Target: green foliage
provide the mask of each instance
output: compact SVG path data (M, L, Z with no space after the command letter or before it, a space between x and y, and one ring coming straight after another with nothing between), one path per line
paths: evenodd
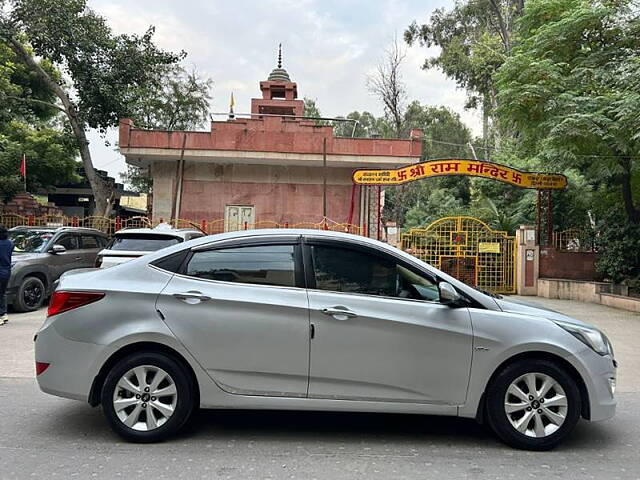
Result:
M6 203L16 193L23 190L23 179L17 176L20 162L23 154L27 155L27 190L32 192L76 179L75 173L77 149L75 141L70 132L61 126L59 121L60 111L53 105L55 96L16 56L6 43L0 40L0 101L3 107L0 111L0 179L3 199ZM60 78L60 74L47 60L41 59L38 64L54 78Z
M87 0L11 0L10 23L26 35L36 55L48 59L55 65L62 69L71 84L67 85L61 79L57 82L67 90L72 87L77 96L77 107L82 123L89 127L104 130L109 127L117 125L120 118L133 115L150 87L156 87L162 79L162 70L180 60L184 55L165 52L157 48L153 42L154 27L149 28L143 35L114 35L104 19L87 7Z
M126 172L120 174L122 181L132 190L136 192L148 194L152 192L153 184L152 180L147 173L147 171L138 167L131 165L127 165L127 169Z
M576 171L588 184L582 183L587 191L614 189L620 193L614 210L602 213L605 217L622 208L631 222L640 223L638 175L640 154L640 119L637 113L640 109L640 84L637 80L640 72L640 19L630 11L632 1L601 2L592 0L529 0L519 26L519 43L496 76L500 103L499 112L504 123L517 129L520 149L524 154L537 160L543 168Z
M437 55L426 59L423 69L438 68L449 77L455 80L459 87L466 89L468 94L467 107L477 107L492 108L495 101L495 88L493 76L504 61L510 49L512 32L514 21L521 13L524 0L475 0L469 1L457 0L453 8L448 11L442 8L434 10L427 23L420 25L414 21L405 32L405 40L411 44L417 41L427 47L439 47Z
M613 218L601 225L599 242L602 246L596 266L597 270L607 278L617 283L626 279L637 283L640 278L640 236L640 225L628 223L625 218Z
M212 80L202 78L194 71L189 72L180 65L159 66L156 73L158 78L144 86L140 89L143 93L133 107L133 117L137 127L170 130L192 130L204 126L209 120Z
M0 178L0 199L5 205L17 194L22 191L23 187L22 179L16 175L2 175Z
M460 199L452 196L448 190L440 188L430 190L430 194L424 198L424 201L419 201L406 212L406 217L404 227L408 228L425 226L438 219L446 216L459 215L465 215L467 211Z
M77 152L74 138L67 131L39 125L35 127L22 122L14 121L7 124L0 132L0 171L6 172L10 175L18 174L20 159L24 153L27 158L27 190L31 192L79 179L75 173L79 163L75 160Z

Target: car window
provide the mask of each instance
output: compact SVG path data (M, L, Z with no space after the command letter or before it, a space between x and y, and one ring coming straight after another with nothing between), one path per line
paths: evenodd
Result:
M295 270L294 245L267 245L265 246L250 246L195 252L189 261L186 270L187 275L203 279L264 285L271 285L291 287L295 286Z
M92 249L99 248L99 244L97 239L98 238L92 235L82 235L81 238L82 244L82 248L85 249Z
M63 235L55 241L55 244L64 246L66 250L75 250L79 248L78 243L78 236L71 234Z
M398 263L393 258L370 254L363 251L338 247L315 245L311 247L316 288L322 290L421 300L438 301L439 297L437 285L428 278L418 274Z
M15 252L35 253L39 253L44 251L54 234L50 231L26 230L13 230L9 232L9 236L14 244Z
M107 248L111 250L122 251L155 251L170 246L181 243L182 239L170 235L154 234L146 234L117 234L112 240Z

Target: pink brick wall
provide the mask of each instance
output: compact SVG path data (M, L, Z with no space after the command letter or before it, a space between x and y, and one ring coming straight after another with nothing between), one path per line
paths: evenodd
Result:
M323 185L298 184L227 183L223 182L185 180L180 217L191 219L223 219L225 205L256 205L256 222L269 221L284 223L319 222L323 217ZM348 185L327 185L327 215L329 219L340 223L347 222L349 212L352 186ZM356 194L352 223L358 224L358 210L359 200Z

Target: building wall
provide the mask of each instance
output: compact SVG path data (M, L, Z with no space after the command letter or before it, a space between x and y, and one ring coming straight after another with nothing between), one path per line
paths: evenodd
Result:
M559 251L552 247L540 247L540 253L539 274L540 278L549 278L579 280L598 280L599 276L595 268L595 264L597 257L597 253L585 252Z
M282 223L320 222L323 215L323 168L316 167L221 164L186 162L185 166L181 206L179 216L184 219L199 220L223 219L226 205L255 205L256 222L271 221ZM352 189L352 168L327 168L327 218L339 223L348 222ZM153 212L154 218L170 218L176 174L176 162L156 162L151 169L154 181ZM354 201L352 223L357 224L359 220L359 198L356 194Z

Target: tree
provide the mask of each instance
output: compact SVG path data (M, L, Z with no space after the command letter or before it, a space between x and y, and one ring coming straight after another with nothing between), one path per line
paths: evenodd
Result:
M204 126L209 120L211 93L213 83L212 79L200 77L195 70L189 71L179 65L172 64L159 67L157 73L158 77L157 81L150 82L141 89L143 93L140 99L133 107L133 117L137 126L144 128L171 130L192 130Z
M432 14L428 23L420 25L416 22L412 23L405 32L405 39L410 45L417 41L426 47L440 47L437 55L426 59L423 69L438 68L449 77L455 80L458 86L465 89L468 95L467 108L482 108L483 116L483 138L487 147L490 136L490 120L498 103L497 92L493 77L495 73L509 55L512 47L515 21L522 13L525 0L457 0L452 10L436 9Z
M406 105L406 88L402 80L401 68L405 58L406 54L395 37L390 47L385 51L382 59L376 68L376 72L368 76L367 81L367 87L370 93L378 98L383 105L385 114L393 128L395 138L401 138L403 130L403 122Z
M159 80L159 70L180 60L184 56L165 52L157 48L152 41L154 29L150 27L144 35L114 35L104 19L88 8L86 0L7 0L8 8L0 9L0 36L27 67L55 96L61 104L49 104L64 113L77 142L85 173L94 193L97 214L106 215L110 214L113 196L110 185L99 176L93 166L86 132L87 128L96 128L103 131L118 124L119 118L131 115L148 85ZM55 78L37 61L37 57L47 58L64 73L63 78ZM22 44L25 37L33 50Z
M195 70L190 72L180 65L169 65L158 68L159 81L150 82L142 89L144 93L139 101L134 105L132 116L135 120L136 125L143 128L169 130L192 130L202 127L209 119L211 92L213 80L200 77ZM123 181L129 185L133 190L142 193L151 193L153 185L145 170L128 164L126 172L120 175Z
M555 169L575 169L590 179L593 190L616 189L628 222L640 224L640 117L640 84L638 80L640 73L640 19L631 10L632 0L620 0L604 2L592 0L529 0L518 27L519 43L496 75L500 104L498 111L507 125L515 127L519 133L518 143L522 152ZM609 218L616 207L601 213Z
M0 108L0 181L4 203L24 188L23 180L17 176L21 156L26 154L28 166L27 191L34 191L77 179L76 171L77 165L77 148L74 137L69 130L60 125L59 119L61 112L51 106L54 99L52 92L27 67L15 54L6 43L0 40ZM38 64L54 78L60 78L60 73L45 59L39 59Z
M426 221L432 218L432 214L438 215L444 212L448 215L453 215L468 207L471 199L470 186L470 179L466 177L442 177L415 182L386 190L386 196L384 216L402 226L406 217L407 226L416 226L419 219ZM439 158L468 158L471 154L468 145L471 140L471 133L458 114L443 106L425 106L414 100L408 106L402 120L405 129L419 128L424 131L423 160ZM427 215L425 208L431 208L440 201L443 205ZM444 192L448 193L449 199L443 200Z

